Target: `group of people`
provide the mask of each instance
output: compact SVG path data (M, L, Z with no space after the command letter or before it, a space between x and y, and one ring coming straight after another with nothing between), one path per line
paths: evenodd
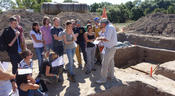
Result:
M33 69L33 64L32 60L33 54L27 47L25 41L23 29L20 25L20 15L16 15L9 18L10 26L4 29L2 36L7 47L6 51L9 55L12 66L12 74L7 73L0 69L0 80L11 80L12 86L14 91L17 87L18 88L20 96L33 96L37 94L37 96L45 96L44 92L48 91L47 87L45 86L45 82L52 82L50 81L57 82L63 82L63 78L62 74L65 69L67 71L68 77L71 82L76 82L75 76L76 74L74 70L75 69L74 64L75 60L74 59L74 54L76 54L79 69L83 67L82 65L81 52L83 53L83 57L85 64L85 74L89 74L93 71L96 71L94 64L101 64L101 78L95 82L97 83L105 83L109 79L114 79L114 59L115 47L117 43L117 36L115 27L105 18L100 19L99 17L94 18L95 25L92 25L92 23L89 19L86 26L81 26L81 21L77 19L76 20L72 19L65 22L65 28L61 27L60 23L60 19L58 17L54 17L51 21L50 17L44 16L42 22L43 26L40 26L38 22L34 22L32 25L32 28L30 32L30 36L32 40L35 51L38 61L39 74L36 80L32 77L32 73L26 71L24 74L21 74L20 69ZM66 68L64 63L58 66L53 66L53 63L61 63L57 60L62 60L63 63L64 61L63 57L64 51L67 55L68 61ZM41 83L43 90L39 90L39 86L38 83ZM6 96L2 95L4 92L1 93L1 89L0 92L0 96ZM0 88L2 82L0 81Z

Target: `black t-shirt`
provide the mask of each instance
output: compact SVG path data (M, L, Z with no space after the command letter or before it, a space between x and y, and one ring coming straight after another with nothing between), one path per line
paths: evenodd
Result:
M60 40L55 40L53 36L53 35L62 36L63 34L63 28L59 27L61 28L52 27L51 30L52 37L53 39L52 38L53 42L53 46L54 48L59 46L63 46L63 40L62 40L58 41Z
M94 47L96 45L91 42L87 42L87 47ZM87 35L88 39L91 40L95 39L95 36L93 35Z
M74 34L78 33L79 34L77 38L77 41L75 41L79 44L84 44L85 43L84 34L86 32L84 28L85 27L75 27L74 29L73 27Z
M48 60L44 60L42 64L43 68L42 66L42 72L41 73L45 75L46 70L46 66L50 66L50 73L52 69L51 64Z

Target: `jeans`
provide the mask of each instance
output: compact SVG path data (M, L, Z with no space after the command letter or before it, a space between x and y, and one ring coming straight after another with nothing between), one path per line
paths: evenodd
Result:
M42 47L40 48L35 48L35 50L38 61L39 72L42 72L42 66L43 58L42 54L44 50L44 48Z
M67 56L69 61L68 66L68 68L70 75L74 75L73 68L73 64L74 64L73 60L75 52L75 48L71 48L73 49L66 49Z

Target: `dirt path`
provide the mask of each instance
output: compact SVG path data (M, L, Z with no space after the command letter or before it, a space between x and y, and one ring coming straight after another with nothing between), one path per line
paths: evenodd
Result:
M74 83L70 83L68 79L67 81L67 74L65 73L63 73L64 80L62 83L52 84L47 84L47 86L49 90L48 95L51 96L85 96L96 93L101 92L108 89L125 84L126 82L135 81L142 81L142 82L153 86L165 92L170 93L175 95L175 85L174 81L163 76L157 75L153 75L154 78L152 78L144 73L138 71L131 68L121 69L115 68L115 75L117 79L116 80L108 81L104 84L97 84L94 82L100 78L100 70L101 66L97 65L95 66L97 70L97 71L90 73L92 74L86 75L84 70L82 69L78 69L77 66L77 62L75 62L75 67L76 78L75 76L76 82ZM149 72L151 66L154 68L156 65L149 63L144 62L131 67L133 67L142 70L146 72ZM36 77L38 73L38 71L37 60L34 60L34 67L33 76ZM68 56L64 55L65 64L67 64L67 57ZM9 68L11 69L11 65ZM73 59L76 60L76 58Z

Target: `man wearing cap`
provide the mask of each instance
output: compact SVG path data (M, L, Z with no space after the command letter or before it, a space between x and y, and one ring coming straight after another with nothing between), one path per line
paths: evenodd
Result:
M95 25L93 27L93 32L95 32L96 37L99 37L99 33L101 30L100 25L99 27L100 18L99 17L95 17L94 20ZM97 44L96 52L95 50L95 54L96 60L95 58L96 62L95 64L101 65L101 61L102 61L99 48Z
M101 20L101 24L102 28L104 28L107 30L104 33L105 37L103 38L99 38L99 40L103 41L104 45L103 54L104 52L104 57L102 61L101 75L101 79L97 81L96 82L100 84L103 83L104 83L108 80L106 79L113 79L114 77L114 55L116 50L115 47L117 44L117 35L115 27L111 24L109 23L108 19L104 18Z
M83 57L86 64L87 62L87 55L85 49L85 44L84 33L86 32L84 28L85 27L81 27L80 22L80 20L76 20L76 26L77 27L73 28L74 34L77 34L77 42L76 40L77 45L76 52L75 51L78 60L79 66L79 68L82 68L82 64L80 50L82 51L83 55Z

